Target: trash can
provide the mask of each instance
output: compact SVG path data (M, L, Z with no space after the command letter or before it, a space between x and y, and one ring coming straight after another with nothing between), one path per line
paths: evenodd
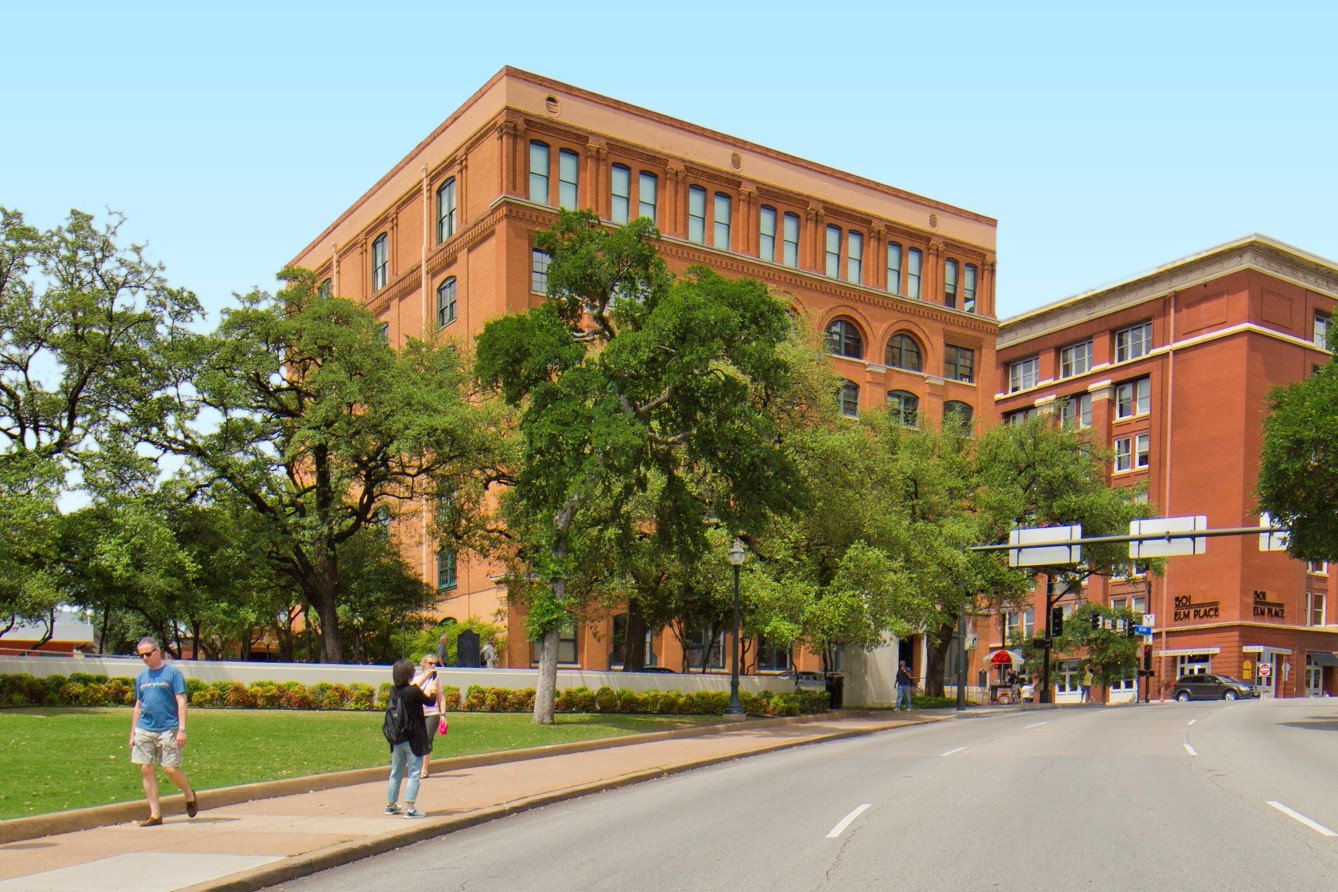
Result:
M839 673L827 673L825 677L826 681L826 688L829 698L829 706L833 709L838 709L843 708L843 697L844 675Z

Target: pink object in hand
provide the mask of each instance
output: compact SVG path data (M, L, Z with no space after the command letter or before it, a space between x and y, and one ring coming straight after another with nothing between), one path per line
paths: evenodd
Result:
M449 730L448 724L444 719L439 725L438 733L443 736L447 735Z

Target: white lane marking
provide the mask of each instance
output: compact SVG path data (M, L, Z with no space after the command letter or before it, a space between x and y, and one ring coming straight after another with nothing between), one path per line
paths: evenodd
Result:
M1229 706L1224 709L1228 710L1238 708L1241 704L1234 704L1236 705Z
M1035 723L1025 726L1025 729L1029 729L1041 726L1048 723L1043 721L1044 722L1039 722Z
M1189 743L1185 743L1184 747L1190 756L1197 756L1197 752Z
M853 810L844 818L827 834L827 838L837 838L858 816L871 807L871 804L866 803L859 806Z
M1194 720L1190 720L1187 724L1190 726L1194 725L1196 723L1197 719L1192 719Z
M1333 837L1338 836L1336 832L1295 811L1279 802L1275 801L1268 801L1268 804L1278 810L1324 836Z
M962 751L966 748L963 746L951 750L941 754L941 757L949 756Z

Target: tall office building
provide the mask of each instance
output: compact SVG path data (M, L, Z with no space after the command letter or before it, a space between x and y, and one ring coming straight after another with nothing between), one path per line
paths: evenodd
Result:
M766 283L825 338L841 378L840 407L847 416L885 404L906 423L938 422L949 412L984 423L993 418L995 221L987 217L510 67L499 72L305 248L293 263L315 271L333 293L365 303L382 321L389 344L435 332L469 341L496 316L525 311L545 299L547 257L533 245L535 234L552 224L558 208L589 209L613 226L649 216L662 232L661 254L675 272L703 263L725 276L754 278ZM442 615L491 617L508 609L493 567L438 549L425 540L409 556L426 579L440 587ZM616 659L617 617L572 629L563 643L561 662L603 669ZM511 666L529 666L531 649L514 614L509 623L507 658ZM651 642L657 661L677 668L683 648L664 632ZM751 651L758 668L783 669L789 655L762 646ZM709 653L708 642L688 642L689 653Z

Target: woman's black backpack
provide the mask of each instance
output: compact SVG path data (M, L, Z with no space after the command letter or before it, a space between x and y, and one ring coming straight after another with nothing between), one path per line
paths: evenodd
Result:
M383 733L387 740L392 746L410 739L412 732L411 717L401 697L396 693L392 692L385 714L383 722Z

